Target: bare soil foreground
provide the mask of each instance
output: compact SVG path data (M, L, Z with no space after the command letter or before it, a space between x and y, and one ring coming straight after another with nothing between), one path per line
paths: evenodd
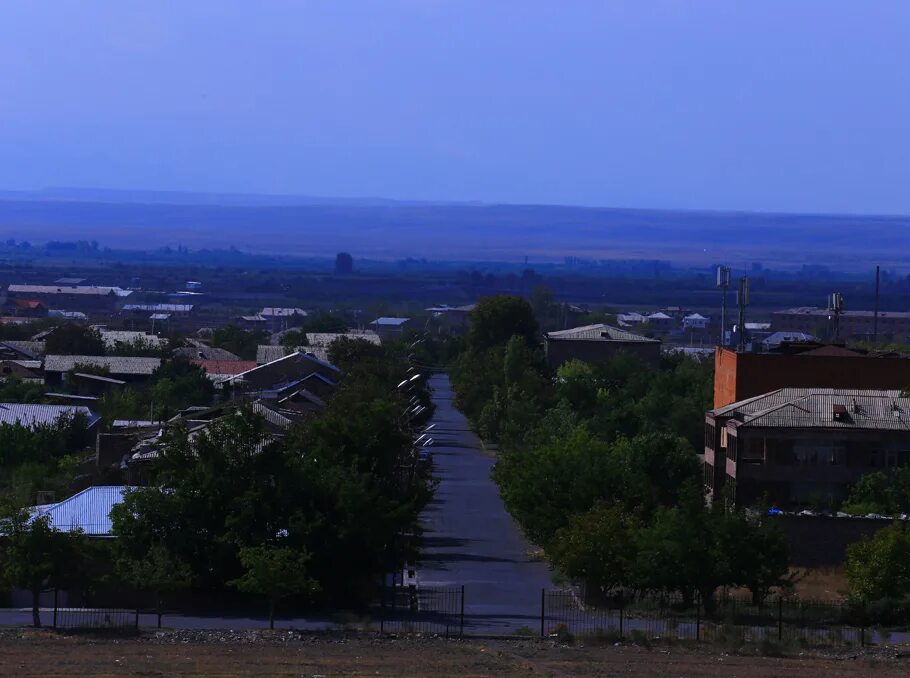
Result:
M832 678L862 675L905 676L910 672L910 652L892 648L870 648L854 651L825 652L799 651L784 657L740 654L713 647L654 646L649 648L632 645L566 646L552 641L520 640L448 640L436 638L382 638L364 635L318 635L281 632L168 631L123 638L93 635L59 635L50 631L9 630L0 632L0 675L26 676L90 675L97 676L387 676L722 676L726 677L821 676Z

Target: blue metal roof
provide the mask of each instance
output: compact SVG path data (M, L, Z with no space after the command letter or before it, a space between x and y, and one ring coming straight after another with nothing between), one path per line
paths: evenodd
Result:
M81 529L87 536L111 536L112 528L110 513L113 506L122 503L125 492L136 488L129 486L96 486L87 488L69 498L40 511L40 515L48 515L51 526L61 531L68 532Z

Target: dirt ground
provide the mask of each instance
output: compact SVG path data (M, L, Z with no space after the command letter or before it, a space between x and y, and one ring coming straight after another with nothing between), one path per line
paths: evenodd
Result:
M739 677L815 676L833 678L862 675L907 676L910 671L910 654L883 648L826 655L809 652L786 657L750 656L726 652L719 648L608 646L603 647L563 646L553 642L494 640L395 639L370 636L310 636L289 632L166 632L133 638L58 635L49 631L7 631L0 633L0 675L29 676L87 675L104 676L369 676L710 676Z

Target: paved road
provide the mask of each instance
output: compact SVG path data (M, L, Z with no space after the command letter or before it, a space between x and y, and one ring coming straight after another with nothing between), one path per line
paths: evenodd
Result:
M523 626L534 629L539 626L541 588L553 587L549 570L545 562L531 561L528 556L530 546L504 507L497 487L490 477L493 459L483 453L480 441L471 431L465 417L454 406L451 386L447 375L436 375L429 380L437 410L431 423L435 423L433 452L434 475L440 480L435 499L422 516L425 533L424 555L418 571L419 586L445 585L465 585L466 630L475 632L510 633Z

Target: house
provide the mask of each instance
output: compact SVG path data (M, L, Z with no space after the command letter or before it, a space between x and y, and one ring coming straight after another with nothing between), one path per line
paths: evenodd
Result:
M374 331L382 338L397 336L401 335L410 322L410 318L394 317L380 317L370 323L370 328Z
M470 324L470 314L476 306L476 304L469 304L455 307L444 305L431 307L423 309L431 314L438 331L442 334L462 334L467 331Z
M369 330L350 330L343 333L306 333L307 345L302 350L315 356L321 360L328 362L328 352L329 348L334 341L343 338L354 340L362 340L377 345L381 345L381 338L376 332Z
M643 323L646 321L646 317L640 313L634 312L624 313L617 314L617 324L621 327L629 327Z
M231 360L211 360L198 359L191 361L202 368L206 373L209 379L217 383L221 383L230 378L251 370L257 366L257 361Z
M838 334L841 339L871 340L877 333L879 341L894 341L905 342L910 336L910 312L881 311L876 313L870 310L845 310L840 313L838 320ZM772 314L772 329L776 331L801 332L827 338L835 337L835 326L833 313L826 308L804 306L777 311Z
M710 318L704 316L696 312L683 317L682 322L682 327L686 330L705 330L710 322Z
M111 349L115 348L119 345L124 346L133 346L138 345L153 349L163 349L166 345L166 340L156 335L138 331L107 330L103 328L99 328L99 334L107 349Z
M194 304L158 303L148 303L144 304L126 304L122 307L122 311L126 314L131 315L139 315L143 316L148 313L155 314L184 315L188 315L192 313L194 308Z
M262 330L267 329L270 325L270 320L259 314L255 314L253 315L244 315L234 318L234 323L240 327L253 330Z
M818 338L812 335L800 332L775 332L770 334L760 341L761 351L771 351L780 348L782 344L811 343L816 346L820 345ZM750 337L754 342L754 337Z
M60 405L9 403L0 403L0 425L4 424L29 428L33 428L37 426L49 426L56 425L61 416L68 416L78 414L84 416L86 421L86 428L90 430L96 427L101 418L87 407L82 406Z
M40 360L22 360L0 359L0 383L5 382L10 379L17 379L27 383L35 383L40 384L44 381L41 369L42 364Z
M99 538L113 537L110 513L113 507L122 503L127 492L136 488L129 486L92 486L58 503L37 507L35 516L46 516L51 527L64 532L80 531L87 536Z
M231 388L234 392L266 399L278 399L301 387L302 382L313 374L317 374L334 382L340 373L337 367L312 355L301 352L295 352L276 360L253 368L247 371L224 380L221 385Z
M714 393L714 407L720 407L784 387L816 387L872 389L903 389L910 383L910 359L889 355L877 355L848 349L841 346L814 343L788 344L779 344L778 350L764 353L739 352L721 347L715 352Z
M90 370L81 370L76 368L85 367L98 369L106 372L103 376L130 383L140 383L148 380L161 364L161 358L143 357L138 357L67 355L47 355L44 362L45 384L50 385L57 385L63 383L64 377L67 373L74 372L86 373Z
M307 312L300 308L265 307L260 311L259 315L267 320L272 331L278 331L292 327L301 325L307 316Z
M708 411L705 418L704 477L706 495L709 501L724 499L742 506L767 503L777 507L796 507L819 504L828 505L846 499L852 486L865 474L873 471L893 469L910 463L910 398L903 397L900 390L865 390L822 388L783 388Z
M12 312L21 317L39 318L48 316L48 307L41 299L13 299Z
M260 366L274 361L284 357L293 351L282 345L257 345L256 362ZM303 350L302 346L299 350Z
M661 311L660 311L647 315L645 319L650 329L656 332L670 332L676 327L677 321L671 316Z
M177 348L173 350L171 354L173 358L192 360L239 361L240 357L233 353L225 349L211 346L197 339L186 339L187 346Z
M16 360L42 360L46 351L46 345L44 341L31 341L7 340L0 343L0 358Z
M622 352L634 355L649 365L657 366L660 360L661 344L659 340L647 338L627 331L604 324L596 324L547 333L545 338L547 362L553 370L568 361L575 359L587 362L596 362L605 361Z

